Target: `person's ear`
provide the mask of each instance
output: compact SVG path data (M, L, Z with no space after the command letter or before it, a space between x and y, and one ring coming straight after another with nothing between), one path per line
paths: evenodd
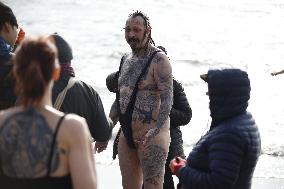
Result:
M8 33L10 31L10 27L11 27L10 23L6 22L5 22L3 26L3 30Z
M151 28L148 28L147 30L148 36L151 36Z
M60 67L56 67L53 71L52 77L54 81L57 81L60 77Z
M146 30L146 33L149 38L151 35L151 28L148 27Z
M55 38L51 35L47 37L47 38L52 44L56 46Z
M58 57L57 59L56 57L54 65L55 67L52 74L52 79L55 81L59 79L60 78L61 68L61 67L58 61Z

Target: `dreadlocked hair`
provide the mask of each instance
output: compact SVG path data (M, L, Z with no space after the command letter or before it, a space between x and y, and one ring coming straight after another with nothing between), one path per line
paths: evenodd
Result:
M151 28L152 28L151 26L149 17L144 13L141 11L136 10L136 11L130 14L129 14L128 18L134 18L138 16L141 16L142 17L144 21L144 25L146 29ZM153 44L155 47L155 43L151 36L151 34L149 39L151 44Z

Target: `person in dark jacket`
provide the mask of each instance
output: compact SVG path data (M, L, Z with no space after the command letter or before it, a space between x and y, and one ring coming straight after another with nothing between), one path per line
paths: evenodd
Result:
M185 160L179 157L172 160L170 166L173 173L178 176L181 185L183 189L241 189L250 189L254 170L256 166L261 150L261 138L256 124L253 117L247 110L248 103L250 96L250 81L246 72L238 69L224 69L222 70L209 70L207 74L201 76L208 84L208 93L210 101L209 106L212 119L210 130L201 138Z
M169 167L170 160L177 156L184 157L184 151L183 146L182 133L179 126L187 125L191 119L192 115L192 111L181 83L180 83L175 79L173 79L173 104L172 108L170 112L170 130L171 142L169 147L169 151L165 168L164 180L163 189L174 189L174 182L172 177L172 173ZM117 87L117 82L118 74L119 73L115 72L108 75L106 79L106 85L109 91L116 93ZM121 131L119 130L114 142L113 151L113 159L115 159L118 152L117 149L118 145L119 135Z
M109 140L112 134L112 130L113 126L112 121L106 117L101 99L98 93L89 85L82 81L75 80L73 86L68 90L61 106L60 111L77 114L85 118L87 122L92 136L96 142L95 144L95 148L98 153L106 149ZM55 44L58 50L58 56L61 68L61 74L59 80L55 81L52 92L52 100L53 104L54 104L59 94L67 85L70 79L75 77L75 73L71 65L71 61L73 58L72 50L70 46L67 41L57 34L54 34L49 37Z
M173 103L172 108L170 112L170 134L171 140L165 169L164 182L163 189L174 189L174 182L172 177L172 173L169 167L169 164L172 159L177 156L184 157L185 157L184 152L183 146L182 133L180 129L180 126L187 125L190 121L192 117L192 111L181 83L180 84L177 80L173 79Z
M1 2L0 3L0 110L2 110L10 107L14 105L16 98L14 91L15 82L14 81L11 70L12 70L12 65L10 61L13 55L12 50L17 38L18 30L18 23L16 18L11 8Z

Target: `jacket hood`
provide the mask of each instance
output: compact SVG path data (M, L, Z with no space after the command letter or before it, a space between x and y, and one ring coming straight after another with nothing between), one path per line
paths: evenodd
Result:
M225 120L245 112L248 106L248 101L250 98L250 92L251 88L250 85L250 81L246 72L239 69L226 69L222 70L208 70L208 90L210 102L209 105L210 110L212 119L211 127L213 127Z

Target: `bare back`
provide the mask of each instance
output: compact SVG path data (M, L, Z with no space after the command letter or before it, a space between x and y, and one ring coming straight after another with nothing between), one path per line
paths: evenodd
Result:
M52 149L52 144L55 134L55 130L60 119L64 114L50 107L37 109L33 108L24 109L23 107L16 107L0 112L0 167L4 175L15 178L41 178L47 176L48 162L49 156ZM55 140L54 149L50 169L50 177L62 177L67 175L71 175L73 187L78 188L85 186L85 188L95 188L96 184L96 176L90 141L90 134L84 119L74 114L68 114L62 122ZM83 179L88 181L82 185L79 181ZM83 160L80 166L76 165L79 160Z
M48 159L51 150L51 146L54 135L55 128L60 118L64 114L60 113L56 114L41 110L37 111L33 109L14 108L2 114L0 122L0 134L1 148L0 146L1 159L3 163L2 168L3 172L8 176L15 177L27 177L29 178L45 176L47 171ZM54 151L53 160L51 166L51 173L56 176L60 176L65 175L69 172L67 164L67 154L69 149L64 141L60 136L54 147Z

